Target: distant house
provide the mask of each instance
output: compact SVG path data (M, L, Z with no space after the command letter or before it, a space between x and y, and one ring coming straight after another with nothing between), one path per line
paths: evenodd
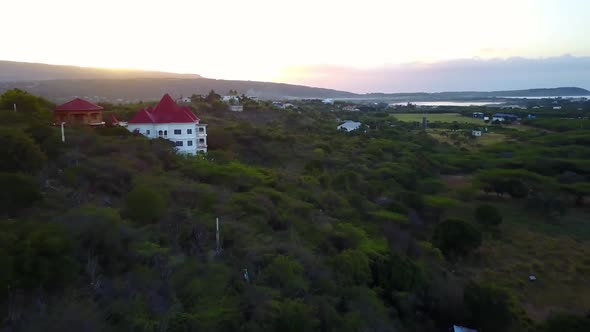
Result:
M206 125L200 123L200 119L193 113L189 107L177 105L169 95L165 94L157 105L153 108L149 107L138 111L129 121L126 128L131 132L137 133L153 139L157 138L161 138L173 141L179 153L194 154L198 152L207 152L207 138Z
M99 106L80 98L76 98L66 103L57 106L54 111L53 116L53 122L56 126L62 123L71 124L96 126L101 126L105 124L103 120L103 107Z
M472 113L473 118L482 118L483 120L484 116L484 113L482 112L473 112L473 115Z
M472 131L471 135L475 137L481 137L482 135L482 131L479 129L476 129L472 130Z
M344 130L348 132L350 132L358 129L361 127L362 123L349 120L347 120L342 124L338 126L337 127L338 130Z
M510 122L518 120L518 118L517 116L513 114L501 113L497 113L492 116L492 122L498 121L500 122L504 122L506 121Z
M334 104L334 100L332 99L326 98L328 99L324 99L323 98L322 103L327 104L333 105Z
M528 114L527 117L529 119L535 119L538 117L536 115Z
M235 95L230 95L226 96L223 96L222 99L223 102L232 103L239 103L239 97Z
M560 106L555 106L551 109L556 110L560 110L563 108Z
M361 110L354 105L347 105L342 108L343 111L359 111Z
M489 121L490 119L490 117L486 116L484 116L483 119L485 121Z
M119 121L114 114L110 114L109 119L110 125L114 126L118 126L127 127L128 123L123 121Z
M222 101L227 103L229 106L230 111L237 112L241 112L243 111L243 107L244 106L240 105L240 100L238 96L234 95L230 95L228 96L224 96L222 97Z
M191 98L189 97L180 97L177 102L182 103L191 103Z

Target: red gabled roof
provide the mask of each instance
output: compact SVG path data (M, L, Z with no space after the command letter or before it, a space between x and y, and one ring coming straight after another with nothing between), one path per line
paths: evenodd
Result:
M94 104L85 100L78 98L58 106L54 109L57 111L94 111L103 110L103 107Z
M165 94L155 108L148 108L139 110L128 123L132 124L135 123L195 123L200 119L193 113L189 107L177 105L171 97L167 94Z

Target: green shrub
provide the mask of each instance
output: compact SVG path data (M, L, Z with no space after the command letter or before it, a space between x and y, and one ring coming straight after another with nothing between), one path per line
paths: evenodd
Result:
M492 227L497 226L501 223L503 218L498 209L494 206L490 204L482 204L477 207L475 211L475 220L483 225L487 227Z
M0 150L0 172L17 172L34 173L41 169L45 160L45 156L41 151L38 145L34 142L32 138L20 131L15 129L0 128L0 146L3 146Z
M24 174L4 173L0 173L0 187L3 188L0 192L0 214L4 214L13 215L20 210L26 208L30 207L42 199L42 197L39 186L36 180L30 176Z
M137 223L144 224L156 222L160 219L166 210L166 200L163 195L156 191L146 187L141 186L137 186L128 193L126 200L126 213L129 218Z
M480 246L482 241L482 236L480 231L472 224L462 220L454 219L447 219L436 226L432 240L433 244L437 247L448 257L459 256L466 255Z

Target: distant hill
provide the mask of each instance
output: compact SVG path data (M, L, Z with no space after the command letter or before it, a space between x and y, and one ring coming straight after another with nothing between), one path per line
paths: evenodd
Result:
M325 98L359 100L408 101L453 100L484 100L505 97L574 96L590 96L590 91L575 87L561 87L557 88L483 92L473 91L426 93L379 93L359 94L337 90L279 83L248 81L207 79L198 75L169 73L152 71L114 70L5 61L0 61L0 92L13 88L19 88L50 99L56 102L66 101L79 96L94 101L111 101L118 102L159 99L165 92L177 96L190 96L194 94L206 94L212 89L223 95L231 89L241 94L269 99L297 98Z
M0 82L15 81L33 81L63 79L109 79L132 78L199 78L201 75L191 74L182 74L153 71L108 69L46 64L8 61L4 61L0 60Z

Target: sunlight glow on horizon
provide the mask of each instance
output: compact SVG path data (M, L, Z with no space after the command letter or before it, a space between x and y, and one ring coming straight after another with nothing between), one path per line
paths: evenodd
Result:
M6 14L0 22L0 30L12 32L3 36L3 47L0 51L0 59L7 60L108 68L153 70L197 74L212 78L290 82L294 76L303 74L297 68L325 65L358 68L375 68L413 62L433 62L464 58L504 58L517 56L537 58L564 55L590 55L590 43L586 42L584 32L590 31L590 26L583 13L590 9L590 2L579 0L522 0L376 1L318 1L310 0L288 1L194 1L176 0L162 1L110 0L99 1L79 0L20 0L0 4Z

